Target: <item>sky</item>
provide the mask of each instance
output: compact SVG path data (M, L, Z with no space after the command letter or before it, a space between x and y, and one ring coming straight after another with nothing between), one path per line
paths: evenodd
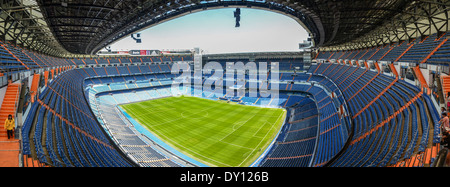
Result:
M112 44L110 50L117 51L142 50L153 50L192 49L198 47L206 54L234 53L243 52L259 52L282 51L299 51L298 44L307 39L308 33L301 25L291 18L281 14L263 10L245 8L241 8L241 16L240 27L236 28L234 14L235 8L225 8L223 9L207 10L191 14L165 22L140 32L141 34L142 43L138 44L131 37L127 37Z

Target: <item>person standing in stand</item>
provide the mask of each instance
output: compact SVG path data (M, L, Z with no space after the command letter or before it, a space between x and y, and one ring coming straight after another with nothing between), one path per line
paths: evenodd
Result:
M450 92L448 92L447 95L447 108L449 111L450 113Z
M14 118L13 120L11 113L9 116L8 114L8 118L5 120L5 124L4 127L6 131L7 129L7 133L8 139L9 139L14 136L15 122Z

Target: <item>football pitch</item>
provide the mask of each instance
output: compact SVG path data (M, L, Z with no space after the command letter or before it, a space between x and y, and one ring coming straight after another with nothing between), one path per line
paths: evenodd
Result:
M134 119L149 130L153 134L174 148L186 155L198 161L210 166L227 167L246 167L253 163L265 150L275 138L285 119L286 113L285 109L271 108L266 108L241 105L224 101L215 101L201 98L186 96L181 96L177 97L170 97L123 105L121 107Z

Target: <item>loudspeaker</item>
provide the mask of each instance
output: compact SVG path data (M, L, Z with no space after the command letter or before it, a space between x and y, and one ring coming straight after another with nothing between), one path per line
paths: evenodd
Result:
M141 38L140 33L137 33L135 38L134 34L131 34L131 36L136 42L137 43L141 43L142 42Z

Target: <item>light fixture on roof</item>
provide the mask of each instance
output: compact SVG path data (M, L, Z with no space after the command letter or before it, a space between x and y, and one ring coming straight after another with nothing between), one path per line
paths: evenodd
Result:
M134 34L131 34L131 36L136 42L137 43L141 43L142 42L140 33L137 33L135 37Z
M235 27L240 27L240 15L241 13L240 8L236 8L236 11L234 11L234 16L236 19L236 23Z

